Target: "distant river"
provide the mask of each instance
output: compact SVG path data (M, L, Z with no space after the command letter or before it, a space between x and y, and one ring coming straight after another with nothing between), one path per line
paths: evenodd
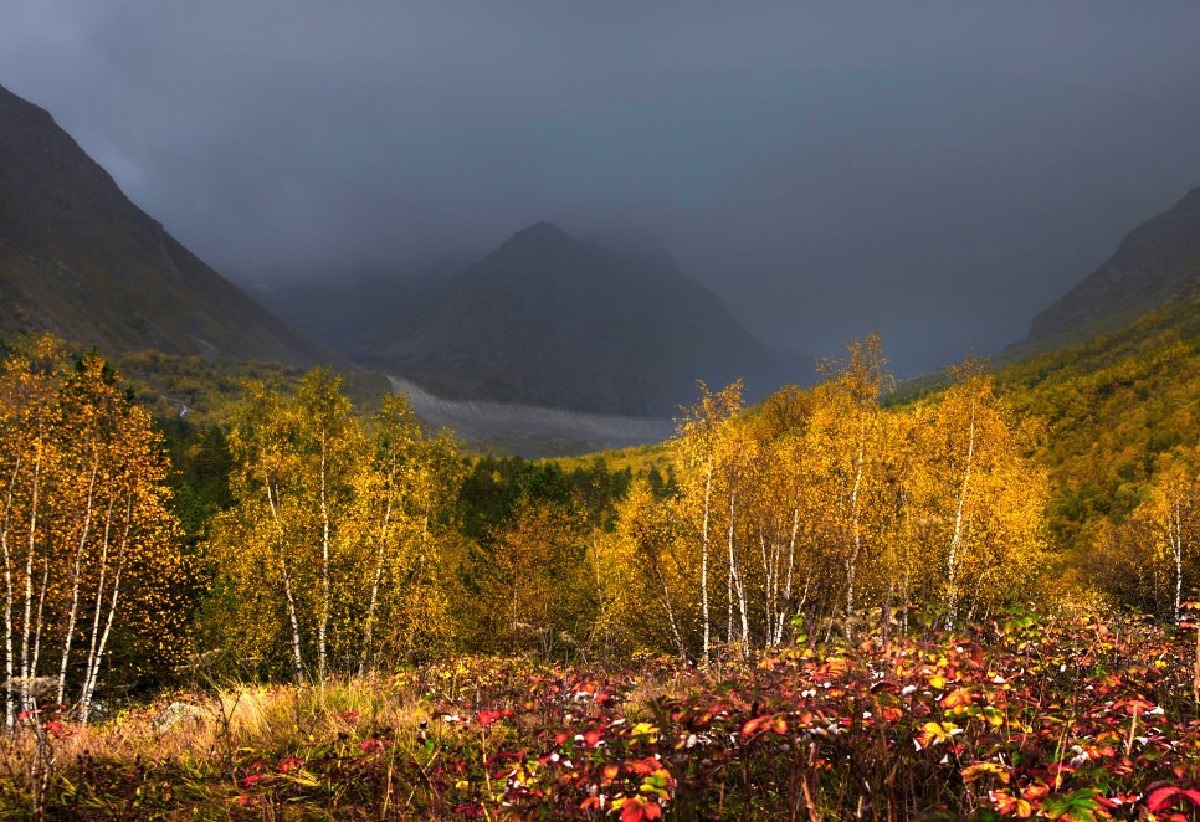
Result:
M474 445L527 457L564 456L662 441L672 433L672 420L579 412L538 406L484 401L448 400L434 395L412 382L393 376L390 380L395 391L406 394L416 413L426 422L435 426L453 428L461 438Z

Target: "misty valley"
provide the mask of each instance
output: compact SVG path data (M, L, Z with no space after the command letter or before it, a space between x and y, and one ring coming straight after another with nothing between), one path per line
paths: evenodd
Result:
M1200 10L1154 3L1134 9L840 8L768 3L757 11L688 6L393 5L331 9L269 1L247 5L19 4L0 34L0 88L0 600L4 623L0 814L4 819L489 820L1192 820L1200 818L1200 169L1196 91Z

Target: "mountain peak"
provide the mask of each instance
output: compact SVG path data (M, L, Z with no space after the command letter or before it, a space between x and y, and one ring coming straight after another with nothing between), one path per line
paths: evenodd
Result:
M557 224L551 221L540 221L515 232L501 245L499 250L524 247L542 247L548 245L555 245L576 244L576 239Z
M465 272L422 317L380 333L358 352L360 360L415 382L439 397L457 400L487 400L594 412L665 418L693 395L697 378L720 385L740 376L764 375L776 366L770 352L738 322L716 295L680 274L677 266L613 253L593 243L579 241L553 223L542 222L522 230Z

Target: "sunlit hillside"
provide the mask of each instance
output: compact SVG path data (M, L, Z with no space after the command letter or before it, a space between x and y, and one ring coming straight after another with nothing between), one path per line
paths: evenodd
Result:
M544 3L173 3L16 0L0 19L0 820L779 822L1200 821L1200 104L1200 3Z

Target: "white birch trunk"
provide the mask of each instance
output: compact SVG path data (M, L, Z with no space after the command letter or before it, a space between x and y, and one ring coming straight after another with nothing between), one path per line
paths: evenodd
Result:
M793 577L795 561L795 549L799 527L799 505L793 508L792 526L789 541L789 549L788 568L784 590L783 600L790 610L792 603ZM779 614L775 643L781 645L787 608Z
M40 488L42 452L43 444L39 438L36 451L30 513L28 546L25 571L25 591L21 654L21 675L23 682L21 689L21 706L26 710L32 707L30 703L29 681L31 677L30 656L31 647L33 586L32 582L34 559L36 552L37 518Z
M384 565L385 549L390 523L392 507L392 498L389 492L384 514L382 527L376 550L375 565L367 618L364 633L364 644L359 666L359 675L365 675L372 644L380 584Z
M72 647L78 612L82 559L87 540L89 536L93 513L94 492L98 463L93 454L93 462L86 502L84 520L79 541L77 545L73 571L71 604L61 660L56 702L64 704L69 659ZM109 512L111 517L111 502Z
M269 505L279 538L277 554L280 567L291 630L293 655L296 679L298 685L304 682L302 653L298 617L284 550L284 528L279 513L277 495L269 478L266 487Z
M772 542L771 551L767 552L765 536L760 525L759 536L761 558L764 569L764 630L763 634L764 648L769 648L772 644L775 620L774 616L773 603L774 556L776 552L776 546Z
M682 660L686 662L688 658L687 650L682 638L675 616L669 589L664 575L656 561L654 569L655 573L659 580L664 592L664 603L673 637Z
M38 607L35 621L34 642L30 678L36 678L39 666L45 600L49 574L49 559L43 559L43 575L38 598Z
M848 638L850 634L850 621L853 614L855 598L855 587L858 559L861 552L861 532L859 518L859 496L865 458L865 434L862 421L860 423L859 440L855 463L855 478L851 493L851 525L852 529L851 552L847 563L845 616L846 620L845 631Z
M1179 624L1181 617L1181 599L1183 570L1182 569L1182 544L1183 540L1182 529L1181 505L1177 500L1173 507L1173 528L1172 539L1173 555L1175 569L1174 604L1174 623Z
M100 572L95 601L95 608L88 652L86 657L84 681L81 691L80 712L82 718L85 723L90 712L90 699L88 699L88 687L96 661L100 635L99 627L102 620L102 610L108 567L108 560L110 543L109 536L109 526L106 524L106 533L102 546L100 562ZM126 528L125 539L132 524L128 519L125 524Z
M126 553L133 522L133 503L131 490L129 504L126 513L127 518L117 558L108 612L104 629L97 646L89 654L87 670L81 704L81 721L87 723L98 679L100 667L110 634L118 604ZM100 615L99 602L96 616Z
M9 540L9 532L15 488L22 462L19 452L14 458L14 463L7 490L2 526L0 526L0 547L3 553L5 588L4 622L5 626L5 727L10 730L15 726L15 702L12 682L14 673L14 660L13 621L14 595L12 573L12 555Z
M711 624L709 602L708 577L709 553L709 536L711 491L713 472L713 461L711 455L708 459L705 487L702 526L701 588L701 599L703 630L703 642L702 646L703 664L707 666L711 659L710 649L711 645Z
M744 658L748 652L749 638L749 627L745 591L738 564L735 546L735 515L736 493L731 489L729 507L728 540L728 548L730 571L729 577L730 583L730 629L728 633L732 634L733 595L736 591L741 631L741 653Z
M323 433L321 445L320 484L320 505L322 520L322 595L320 621L318 628L318 681L323 687L326 677L326 636L331 604L330 577L330 519L328 509L326 487L327 479L325 438Z

